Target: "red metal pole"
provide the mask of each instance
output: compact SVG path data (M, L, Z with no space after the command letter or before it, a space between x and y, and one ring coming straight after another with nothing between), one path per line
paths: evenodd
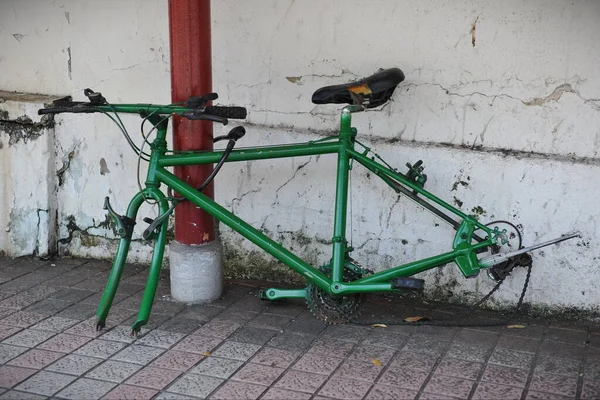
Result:
M169 14L172 102L183 102L191 96L200 96L212 92L211 33L210 0L169 0ZM189 202L183 202L177 208L175 214L175 239L180 243L188 245L206 243L215 239L215 223L212 217ZM213 138L212 123L205 121L193 121L175 117L173 123L174 150L211 150L213 146ZM212 171L212 165L175 167L175 174L197 188ZM215 197L212 183L203 192L206 196Z

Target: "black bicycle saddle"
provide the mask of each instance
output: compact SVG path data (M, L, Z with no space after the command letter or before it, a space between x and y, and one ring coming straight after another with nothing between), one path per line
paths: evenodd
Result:
M359 104L369 108L380 106L389 100L398 84L402 82L405 78L404 73L398 68L388 68L380 71L372 75L361 80L345 84L334 85L323 87L314 92L312 99L313 104Z

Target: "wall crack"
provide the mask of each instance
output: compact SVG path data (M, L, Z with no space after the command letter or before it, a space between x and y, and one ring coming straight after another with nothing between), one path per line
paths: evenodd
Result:
M471 32L470 30L471 35L471 39L472 47L475 47L476 45L476 27L480 16L477 16L477 17L471 26Z
M56 172L56 176L57 176L59 181L58 185L59 187L63 185L64 181L64 176L65 172L69 169L71 162L74 157L75 153L75 150L73 150L68 154L67 158L63 163L62 167Z
M540 106L551 101L558 101L562 96L562 94L566 92L575 94L586 103L592 103L599 102L600 99L593 98L587 99L581 96L579 92L572 87L570 83L565 83L558 86L548 96L526 100L504 93L492 95L477 91L462 94L457 92L454 92L438 83L424 83L418 84L414 83L410 83L403 86L421 87L422 86L436 86L443 90L447 95L466 98L477 95L492 99L492 102L499 98L506 98L518 101L527 106Z
M239 204L245 196L256 193L260 193L261 192L261 188L257 189L254 189L244 193L239 197L236 197L231 200L231 203L232 211L235 206L235 202L237 202L238 206Z
M285 78L291 83L296 84L301 86L304 82L301 81L305 78L324 78L328 79L335 78L341 78L350 75L354 79L360 78L360 76L346 69L342 69L340 74L311 74L295 76L286 76Z
M300 170L301 170L312 161L312 155L307 161L296 168L292 177L290 178L275 191L276 195L276 201L277 203L279 192L280 190L291 182L297 175Z
M68 231L68 236L64 238L59 239L57 243L64 244L69 244L73 239L76 232L80 232L80 235L91 237L102 237L97 235L93 235L88 232L91 229L112 229L114 234L116 234L114 227L112 226L110 216L107 214L104 220L96 224L95 222L90 226L84 229L80 228L77 224L74 215L67 216L67 223L66 227Z

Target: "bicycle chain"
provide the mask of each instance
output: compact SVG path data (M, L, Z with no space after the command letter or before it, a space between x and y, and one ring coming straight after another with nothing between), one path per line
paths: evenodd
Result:
M515 310L517 313L522 306L522 305L531 276L532 264L529 264L527 273L526 278L524 283L524 287L521 294Z
M505 280L500 280L486 295L473 305L469 306L465 314L456 318L445 320L419 321L415 322L397 321L359 321L358 319L362 310L360 306L363 298L362 294L349 295L336 299L310 282L307 286L307 303L308 307L316 318L330 324L336 324L351 323L361 325L383 324L388 325L421 325L465 327L470 326L496 326L505 325L513 314L517 314L521 309L531 276L532 264L529 264L522 291L514 310L506 313L507 317L503 321L489 322L470 322L464 321L469 317L497 291ZM358 279L364 275L344 268L344 281L350 281ZM329 265L324 265L319 268L324 273L330 273L331 269Z
M365 321L353 320L352 323L360 325L371 325L375 324L396 325L423 325L440 326L457 327L480 326L498 326L505 325L513 314L517 314L521 308L528 286L531 274L532 267L531 263L527 266L528 270L524 284L518 303L512 311L506 313L506 318L500 321L492 322L468 322L463 321L474 313L477 308L490 298L498 289L503 284L504 280L499 281L492 289L492 290L476 303L468 308L468 311L462 317L444 320L420 321L415 322L397 321Z

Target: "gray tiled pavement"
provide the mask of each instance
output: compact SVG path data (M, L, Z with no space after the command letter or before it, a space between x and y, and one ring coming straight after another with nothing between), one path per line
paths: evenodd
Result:
M41 399L45 398L82 399L177 399L200 398L225 399L535 399L600 398L600 325L584 321L572 322L539 320L514 316L514 322L525 325L525 329L509 329L505 326L471 327L328 325L316 320L300 302L269 303L258 300L256 282L228 283L223 297L212 304L187 306L168 301L168 273L163 274L150 322L137 339L129 336L147 274L141 266L127 266L106 329L95 332L93 313L106 281L110 265L104 262L70 259L51 261L0 258L0 399ZM371 296L364 306L366 315L388 320L429 312L424 305L402 303L386 297ZM435 312L451 317L458 308L437 306ZM492 320L501 316L488 312L477 312L473 318Z

